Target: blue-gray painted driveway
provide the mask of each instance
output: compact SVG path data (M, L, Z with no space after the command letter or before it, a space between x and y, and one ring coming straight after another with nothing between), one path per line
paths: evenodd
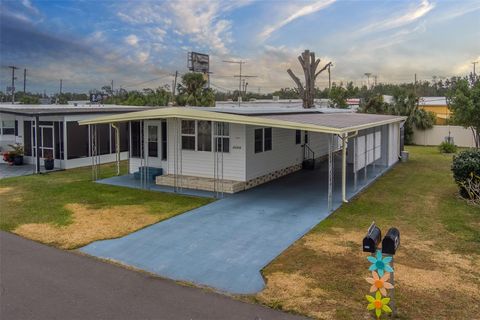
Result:
M112 260L157 274L161 276L207 286L231 293L244 294L256 293L265 286L260 270L294 242L329 215L327 207L327 184L326 173L320 169L314 171L301 171L261 186L231 196L151 226L121 238L95 242L81 249L85 253ZM337 173L334 203L335 208L341 205L339 175ZM359 178L359 189L371 181L381 170L379 165L375 174L370 170L371 175L367 181ZM353 186L348 186L349 196L354 194Z

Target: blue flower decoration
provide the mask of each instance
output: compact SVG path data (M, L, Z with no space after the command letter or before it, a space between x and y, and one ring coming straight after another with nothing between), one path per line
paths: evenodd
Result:
M382 254L380 250L377 250L376 257L372 257L372 256L367 257L368 261L372 263L372 264L369 268L370 271L377 271L380 277L382 277L383 276L385 272L392 272L394 271L392 267L388 264L392 261L392 257L386 257L382 259Z

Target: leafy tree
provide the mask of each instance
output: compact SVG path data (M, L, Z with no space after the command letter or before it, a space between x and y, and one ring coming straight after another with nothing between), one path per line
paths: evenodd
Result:
M25 95L20 98L20 102L23 104L39 104L40 102L39 97L35 96Z
M215 95L212 89L206 87L207 82L204 78L203 74L197 73L187 73L182 76L182 80L178 87L179 95L177 98L177 102L179 105L202 106L215 106Z
M365 113L378 114L383 114L388 113L389 108L389 104L385 103L382 95L378 94L370 97L362 101L359 110L359 112Z
M417 109L415 113L414 112L414 117L413 122L417 128L421 130L425 130L429 129L433 127L436 121L436 114L430 111L427 111L423 109Z
M461 79L456 82L449 91L447 95L447 99L449 107L453 114L453 118L454 122L466 128L470 128L474 137L476 148L480 148L480 82L475 78L473 82L466 79Z
M329 93L330 105L331 107L342 108L347 108L348 106L347 102L346 101L348 92L347 89L346 89L341 86L333 85Z

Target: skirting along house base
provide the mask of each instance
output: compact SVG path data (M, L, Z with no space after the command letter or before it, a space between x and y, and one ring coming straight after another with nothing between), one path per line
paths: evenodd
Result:
M398 161L400 150L400 129L405 118L396 116L363 114L348 112L339 112L335 109L312 109L272 107L252 110L240 107L217 107L213 108L183 107L169 107L107 116L78 122L82 125L88 125L94 130L97 125L128 125L130 151L129 160L129 171L140 179L142 185L146 188L153 182L159 185L171 186L174 191L181 192L183 188L213 191L219 198L225 193L233 193L245 190L300 170L309 170L321 165L329 168L329 195L332 191L334 158L341 157L343 194L346 202L345 191L347 168L353 168L355 182L359 174L366 174L368 165L389 167Z

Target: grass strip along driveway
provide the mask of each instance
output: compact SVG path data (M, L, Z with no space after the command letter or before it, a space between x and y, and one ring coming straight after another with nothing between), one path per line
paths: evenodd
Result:
M267 283L266 289L256 296L255 300L275 308L293 311L321 319L368 319L367 302L364 297L370 286L364 279L372 275L368 273L369 264L361 248L361 242L370 223L374 220L384 233L392 226L398 227L401 233L401 246L395 258L396 297L400 319L478 319L480 312L480 208L468 204L457 196L457 189L450 170L452 156L440 154L436 147L409 147L410 162L400 163L352 201L343 206L293 245L263 270Z
M45 174L8 178L0 180L0 229L12 232L34 240L66 249L74 249L94 241L99 240L119 237L149 225L211 202L211 199L192 197L111 186L91 182L91 168L87 167ZM101 166L100 172L102 178L114 175L115 168L114 164L106 164ZM122 172L126 173L126 163L122 163Z

